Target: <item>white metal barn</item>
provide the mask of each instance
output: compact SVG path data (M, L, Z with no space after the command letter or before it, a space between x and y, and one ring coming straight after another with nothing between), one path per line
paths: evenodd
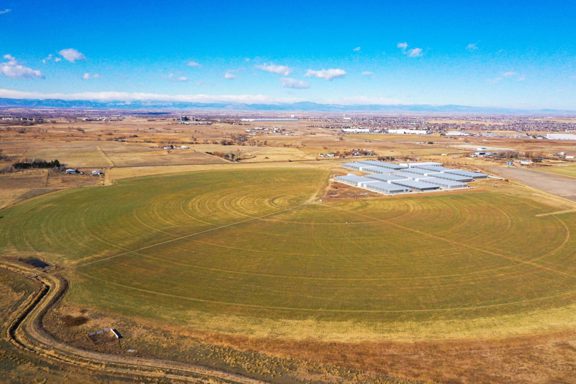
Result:
M433 177L428 177L430 178L426 178L420 179L420 181L432 184L437 185L442 188L449 189L453 189L466 188L467 184L463 182L455 181L446 179L442 179Z
M410 191L410 189L402 186L382 181L375 181L372 183L368 184L366 188L374 191L388 194L405 193Z
M489 176L483 173L475 172L457 169L450 169L446 171L446 173L454 174L462 176L466 176L470 177L474 179L481 178L486 178Z
M428 176L432 177L449 180L460 182L470 182L474 180L474 179L468 176L459 175L447 173L441 172L443 173L432 173Z
M339 182L353 186L360 187L362 183L375 181L373 180L363 176L358 176L353 174L349 174L345 176L338 176L334 179Z
M397 175L392 173L388 174L375 174L367 175L368 178L374 179L379 181L390 182L394 182L392 181L407 179L406 177Z
M381 161L369 160L365 161L362 161L358 163L374 166L392 169L393 170L397 170L405 168L407 168L406 166L399 164L389 163Z
M358 162L350 162L342 165L342 167L349 169L356 170L360 170L360 169L362 166L363 165Z
M407 163L401 163L398 165L404 166L409 168L426 167L442 166L442 163L434 162L409 162Z
M366 173L366 175L362 176L351 174L336 177L335 181L356 187L387 194L466 188L468 184L476 179L489 177L487 174L459 169L453 169L445 167L440 163L432 162L416 162L397 164L371 160L346 163L342 167Z
M441 187L438 185L429 183L421 181L406 179L408 180L404 180L394 181L393 183L401 186L420 191L426 191L439 189Z
M359 170L363 172L370 173L385 174L389 173L394 172L394 170L389 168L380 167L371 165L362 165Z

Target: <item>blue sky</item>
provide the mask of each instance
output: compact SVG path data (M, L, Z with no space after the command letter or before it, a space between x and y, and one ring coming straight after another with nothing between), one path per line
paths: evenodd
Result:
M316 1L202 0L128 1L0 0L0 97L47 97L109 99L135 99L150 98L168 100L261 102L302 101L349 103L452 104L530 108L576 108L576 1L367 1Z

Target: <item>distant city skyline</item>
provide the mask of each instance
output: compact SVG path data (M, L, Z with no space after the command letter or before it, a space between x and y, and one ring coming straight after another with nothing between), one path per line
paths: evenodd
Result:
M100 100L147 100L201 102L275 103L304 101L338 104L452 104L487 107L576 109L576 2L555 0L547 2L484 1L479 2L437 1L385 2L368 0L319 2L297 0L286 3L263 1L138 1L97 1L85 2L26 0L0 0L0 98L47 98Z

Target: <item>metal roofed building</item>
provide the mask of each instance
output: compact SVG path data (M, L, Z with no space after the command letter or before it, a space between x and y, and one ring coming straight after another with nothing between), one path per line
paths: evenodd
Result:
M402 171L406 173L411 173L416 175L423 176L432 175L430 174L438 173L437 171L424 169L416 168L408 168Z
M335 180L339 182L353 186L358 186L356 187L362 186L363 183L370 182L375 182L375 180L362 176L358 176L353 174L349 174L345 176L339 176L335 177Z
M426 177L426 176L408 172L406 171L397 171L393 173L396 176L402 176L403 178L410 179L417 179L421 178Z
M370 173L384 174L394 172L394 170L389 168L387 168L371 165L360 165L362 166L358 169L363 172Z
M366 173L362 176L351 174L335 177L335 181L355 187L386 194L413 192L421 192L439 190L462 189L469 187L467 183L479 178L485 178L489 176L480 172L476 172L460 169L453 169L445 167L440 163L432 162L417 162L398 164L372 160L345 163L343 167Z
M576 134L568 133L548 133L550 134L546 134L546 138L550 140L576 140Z
M387 182L391 182L397 180L402 180L406 179L406 177L393 174L374 174L372 175L367 175L367 177L375 180Z
M431 170L439 172L444 172L450 169L440 165L420 165L418 166L413 167L410 169L418 169Z
M394 181L393 184L396 184L401 186L408 187L408 188L420 191L435 190L440 188L440 186L438 185L416 180L400 180L398 181Z
M443 172L439 172L437 173L432 173L428 175L431 177L439 178L443 179L461 182L470 182L474 180L472 177L462 175L454 174Z
M474 179L481 178L486 178L489 176L483 173L475 172L474 172L458 169L450 169L444 172L447 173L470 177Z
M398 164L409 168L415 167L432 166L440 166L444 165L442 163L434 162L408 162L406 163L402 163Z
M440 186L441 188L448 189L452 189L467 188L467 184L463 182L433 177L428 177L430 178L426 178L420 179L420 181Z
M376 181L373 183L371 183L366 186L367 189L378 192L388 194L405 193L410 191L410 189L406 187L381 181Z
M345 163L341 166L348 169L358 170L360 169L362 165L360 163L356 162L348 162L350 163Z
M407 167L399 164L390 163L381 161L370 160L366 160L368 161L362 161L358 163L375 166L397 170L402 169Z

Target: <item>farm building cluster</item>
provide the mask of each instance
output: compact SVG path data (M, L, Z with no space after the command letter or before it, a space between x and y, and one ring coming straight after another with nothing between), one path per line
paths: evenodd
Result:
M349 169L366 173L362 176L352 174L334 177L337 182L383 194L391 194L467 188L469 182L477 179L489 177L486 174L459 169L453 169L445 167L440 163L432 162L394 163L372 160L346 163L342 167Z

